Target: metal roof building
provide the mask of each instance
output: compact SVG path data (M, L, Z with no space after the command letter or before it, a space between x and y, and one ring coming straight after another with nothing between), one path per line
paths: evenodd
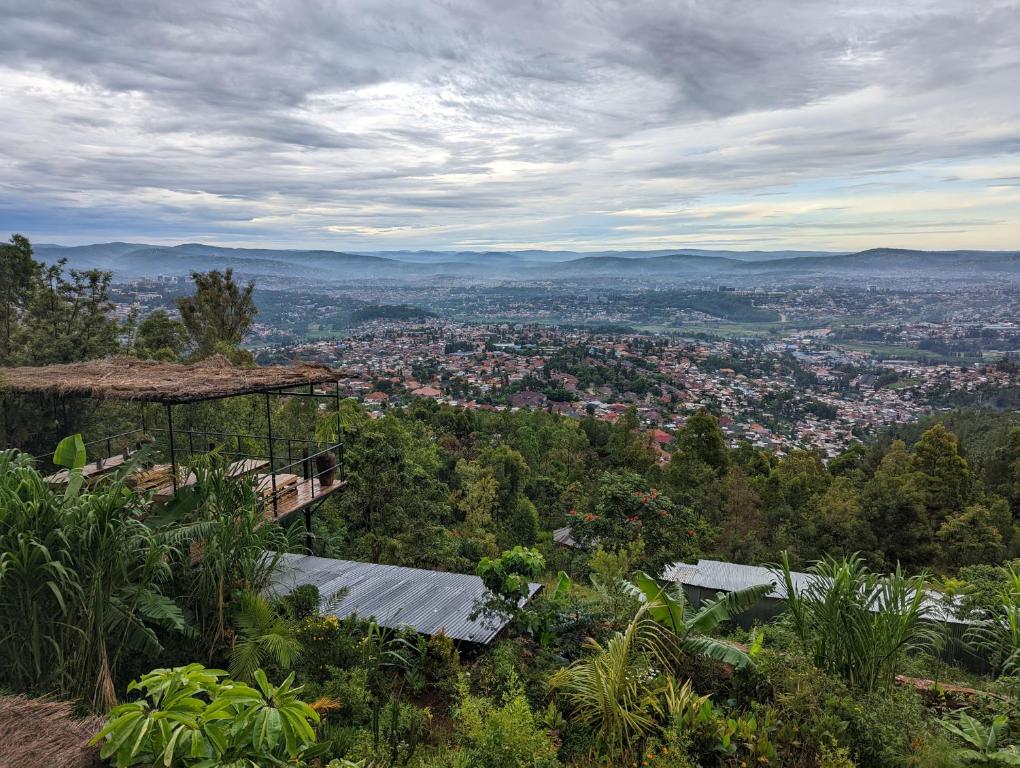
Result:
M766 567L745 565L727 562L701 559L696 565L677 562L665 568L662 578L683 586L696 601L712 597L719 592L730 592L755 586L773 583L774 587L766 597L766 601L786 601L787 591L781 573ZM929 589L924 602L933 618L955 624L970 623L959 618L954 605L949 605L941 593ZM791 571L791 579L797 594L802 594L818 577L807 573Z
M768 598L784 600L787 596L785 584L779 576L768 568L702 559L696 564L677 562L666 567L663 573L664 580L692 587L709 590L729 592L770 583L776 584L774 589L768 594ZM805 573L791 572L795 588L799 591L807 586L809 577Z
M454 639L486 644L492 641L509 622L509 617L498 618L487 615L469 618L479 602L487 592L478 576L292 554L284 554L269 591L277 595L288 593L300 585L312 584L319 588L322 612L344 618L353 615L366 619L373 618L380 626L396 629L407 627L427 636L442 633ZM529 595L522 605L543 587L531 582Z
M578 549L585 549L573 536L572 526L564 526L553 531L553 538L554 542L562 546Z

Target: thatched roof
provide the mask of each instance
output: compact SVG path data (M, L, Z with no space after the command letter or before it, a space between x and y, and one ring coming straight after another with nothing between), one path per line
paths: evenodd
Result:
M301 363L291 365L248 368L235 366L220 355L192 364L185 364L117 357L85 362L35 367L0 368L0 392L35 393L59 397L82 397L168 403L182 403L276 390L305 385L336 381L340 374L325 366Z
M80 718L74 715L73 706L67 702L48 699L35 699L20 695L0 697L0 764L6 768L86 768L98 764L99 747L89 747L88 742L103 726L102 718L92 716Z

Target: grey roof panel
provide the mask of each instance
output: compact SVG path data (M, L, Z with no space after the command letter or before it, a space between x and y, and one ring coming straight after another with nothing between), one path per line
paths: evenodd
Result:
M768 593L769 598L783 600L787 598L786 586L781 575L765 567L702 559L695 565L677 562L666 567L661 578L665 580L684 585L723 592L730 592L755 586L773 583L775 587ZM961 619L957 615L959 599L948 600L939 592L928 589L924 602L933 619L955 623L972 623ZM792 571L791 578L795 591L800 594L808 588L816 577L807 573Z
M291 554L284 554L270 589L273 594L286 594L301 584L314 584L320 592L322 610L341 618L356 614L363 619L373 618L381 626L392 628L409 627L423 634L435 635L441 631L451 638L481 643L490 643L509 621L508 617L480 616L472 620L469 616L487 592L478 576ZM541 589L541 585L532 583L528 599Z

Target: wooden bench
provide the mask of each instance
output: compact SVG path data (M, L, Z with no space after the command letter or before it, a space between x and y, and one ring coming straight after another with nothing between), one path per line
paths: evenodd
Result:
M274 477L275 479L275 492L278 500L289 493L296 493L298 484L301 479L298 475L284 473L275 475L265 474L260 474L256 475L256 489L260 496L268 499L272 497L274 493Z
M225 477L229 480L234 480L251 475L269 466L269 460L248 458L234 462L228 466L225 472ZM174 496L175 489L172 483L167 483L156 490L156 499L165 500ZM194 473L189 472L187 478L178 478L177 489L194 485L198 480Z

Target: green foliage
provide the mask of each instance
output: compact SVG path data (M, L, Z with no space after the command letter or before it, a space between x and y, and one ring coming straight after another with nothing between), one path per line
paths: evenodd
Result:
M206 273L195 272L191 275L195 285L195 293L191 296L180 298L178 302L182 322L194 349L194 358L201 359L220 352L229 352L238 347L253 323L257 310L253 297L254 282L242 287L234 281L232 270L228 268L224 273L217 270Z
M0 452L0 683L19 691L60 692L81 698L102 711L116 703L118 674L129 656L155 656L163 647L154 628L160 626L179 632L185 630L184 615L165 590L170 580L174 537L151 529L138 518L147 511L147 502L129 490L119 478L74 495L59 494L49 487L28 457L13 451ZM76 464L81 457L71 442L59 452L71 451Z
M505 552L497 559L483 558L476 571L486 588L496 595L514 604L529 595L529 579L539 577L545 569L544 557L537 550L518 546Z
M677 508L670 497L637 474L630 472L604 473L600 479L594 512L574 515L572 525L574 537L584 545L618 548L643 539L645 547L644 563L653 568L662 567L665 563L695 555L698 550L698 542L705 537L704 524L687 510Z
M556 747L540 720L532 711L525 696L519 690L509 694L501 705L494 705L490 700L465 694L455 711L455 721L459 727L464 765L480 768L554 768L559 765Z
M77 495L83 482L83 475L82 470L87 461L85 444L79 433L61 440L54 452L52 460L55 465L66 468L68 473L67 483L65 489L65 497L71 498Z
M288 536L278 525L266 522L259 506L253 478L228 478L224 459L215 454L209 454L193 464L191 471L197 480L190 486L180 490L174 500L163 512L163 519L181 527L182 534L188 538L189 554L201 554L200 562L196 559L181 570L178 586L194 617L195 626L205 654L210 660L227 639L232 605L240 595L265 589L282 553L291 548Z
M228 764L258 767L266 765L291 765L322 754L326 750L316 744L316 736L312 724L319 721L319 715L298 697L301 689L290 675L280 686L273 686L261 670L254 672L255 688L226 678L224 672L192 664L183 667L155 670L129 685L128 691L142 691L143 699L118 706L110 712L108 723L92 742L101 745L101 757L112 758L117 768L132 766L192 766L207 768Z
M689 461L696 460L706 464L720 475L729 464L729 453L717 419L704 408L688 418L676 441L678 458Z
M29 305L33 285L40 277L42 265L34 261L30 241L21 235L13 235L8 243L0 244L0 364L8 364L13 358L15 338L19 326Z
M170 317L165 310L157 309L147 315L138 326L134 339L133 350L140 357L174 361L181 357L188 341L188 331L181 321Z
M561 697L573 719L595 730L597 741L613 755L624 752L639 740L661 729L665 717L686 707L691 694L689 686L677 690L668 672L676 668L681 654L696 654L742 667L751 665L750 657L738 648L701 634L713 630L722 622L754 605L772 587L755 588L718 598L688 618L683 594L673 595L642 572L636 576L635 588L644 598L643 603L625 630L615 633L604 645L590 638L585 644L590 654L555 672L548 680L549 689Z
M804 648L819 668L842 677L852 687L859 687L867 691L892 683L902 661L908 654L933 650L938 645L939 637L933 624L924 577L907 577L898 569L891 575L883 576L872 573L857 556L837 560L830 558L817 562L809 570L809 583L802 588L794 584L788 558L784 552L782 577L787 596L787 611Z
M604 645L590 638L584 644L588 655L553 673L548 680L548 688L564 703L572 721L594 729L598 744L612 755L621 753L639 739L658 729L663 712L662 698L666 689L666 680L653 673L650 667L653 660L668 666L675 648L665 638L661 626L645 616L642 608L624 631L615 633Z
M1008 732L1008 718L1005 714L997 716L986 726L965 712L958 712L954 719L945 719L941 721L942 726L950 733L965 743L966 747L957 750L956 755L963 764L991 768L997 766L1013 766L1020 765L1020 749L1013 745L1005 746L1001 744L1005 739Z
M989 610L983 612L984 618L977 621L969 627L965 636L966 641L988 659L996 673L1004 676L1015 677L1020 676L1020 565L1014 563L1005 568L1006 583Z
M241 592L236 601L237 607L232 620L235 630L230 653L230 673L233 678L246 682L251 682L256 672L271 662L277 669L290 670L301 651L294 620L278 611L268 599L259 593L246 590Z
M442 524L452 519L448 489L438 478L441 462L437 446L426 429L420 424L407 424L395 416L387 415L377 420L354 425L344 436L348 484L339 501L339 511L351 538L345 548L348 555L358 559L417 567L435 567L455 561L458 545Z
M698 654L739 668L749 666L752 662L750 657L743 651L731 645L706 636L722 623L752 608L774 589L774 584L760 585L719 595L715 599L707 601L692 615L688 616L689 606L682 589L670 590L642 571L635 575L634 585L640 593L649 616L672 633L684 652Z
M588 561L593 582L605 586L616 585L625 580L643 558L645 549L644 539L637 539L612 551L605 549L600 542Z

